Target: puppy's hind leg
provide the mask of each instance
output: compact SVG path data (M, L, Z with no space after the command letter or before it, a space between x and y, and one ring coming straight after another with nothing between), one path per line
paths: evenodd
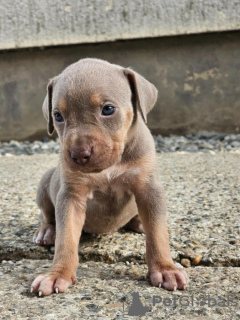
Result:
M142 223L138 214L132 218L124 227L126 229L131 230L138 233L145 233L145 231L144 231Z
M38 245L54 245L55 241L55 211L54 206L50 198L49 193L50 180L54 172L55 168L52 168L45 173L42 178L39 185L37 195L37 203L41 211L40 217L42 224L35 233L32 241Z

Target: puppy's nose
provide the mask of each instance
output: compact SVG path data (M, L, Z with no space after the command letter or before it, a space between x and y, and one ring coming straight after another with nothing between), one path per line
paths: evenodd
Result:
M88 162L89 162L92 152L90 148L85 148L83 149L74 149L70 151L70 155L72 159L75 163L82 164L82 165L87 163Z

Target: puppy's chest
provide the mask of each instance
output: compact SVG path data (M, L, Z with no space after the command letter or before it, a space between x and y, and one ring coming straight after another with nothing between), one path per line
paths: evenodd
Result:
M139 171L137 168L132 168L131 170L127 170L116 168L108 169L101 173L95 180L92 184L90 193L89 194L89 199L93 199L96 195L100 193L107 194L116 198L120 200L126 196L132 194L131 187L135 180L136 176Z
M85 231L96 233L115 231L128 222L131 217L131 213L125 209L130 202L131 204L132 194L132 183L135 179L137 173L136 170L121 170L118 168L112 168L103 171L92 180L91 190L88 196L86 220L84 227Z

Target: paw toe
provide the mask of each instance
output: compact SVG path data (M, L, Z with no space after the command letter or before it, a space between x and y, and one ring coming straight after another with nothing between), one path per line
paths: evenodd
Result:
M175 277L178 285L178 289L183 290L185 290L187 286L188 282L188 277L186 272L184 271L186 270L179 270L175 272Z
M49 224L43 224L36 232L33 238L33 242L40 246L45 245L53 245L55 241L55 228L53 225Z
M47 229L45 233L43 238L43 242L45 245L49 245L54 244L55 240L55 230L49 229Z
M63 275L59 274L51 274L51 271L49 274L41 275L38 276L33 282L31 286L31 292L39 293L37 294L40 296L46 296L51 294L55 292L58 293L66 291L67 288L73 283L72 278L68 278Z
M172 270L163 270L158 272L154 272L150 275L150 279L153 286L162 287L170 291L174 291L178 289L181 290L185 290L187 286L188 282L188 277L184 269L174 269Z
M54 291L57 293L63 292L67 290L66 289L72 284L72 281L63 279L62 278L58 278L55 283L54 286Z

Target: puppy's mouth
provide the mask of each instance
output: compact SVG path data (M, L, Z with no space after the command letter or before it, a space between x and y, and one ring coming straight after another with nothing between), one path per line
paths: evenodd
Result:
M93 173L98 173L110 167L119 162L121 158L121 154L120 150L108 150L107 153L106 150L99 148L96 150L94 147L87 149L78 151L78 152L72 150L66 150L64 153L64 158L65 162L70 170L76 172L80 172L88 174Z

